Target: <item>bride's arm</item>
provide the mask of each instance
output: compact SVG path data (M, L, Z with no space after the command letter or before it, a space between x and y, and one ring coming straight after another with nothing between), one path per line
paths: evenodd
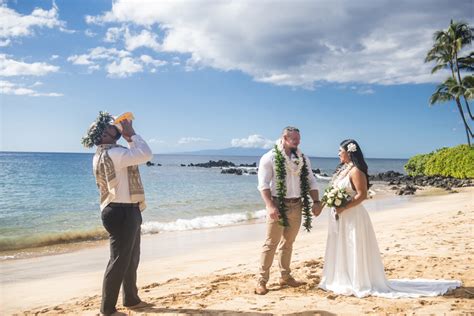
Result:
M353 168L349 175L351 182L355 188L356 194L350 202L346 205L344 207L336 208L336 212L339 213L343 212L345 210L360 204L367 198L368 189L367 186L367 180L366 176L362 171L357 168Z

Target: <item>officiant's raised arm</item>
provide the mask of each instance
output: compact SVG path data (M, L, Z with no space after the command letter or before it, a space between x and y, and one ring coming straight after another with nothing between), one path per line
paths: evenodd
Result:
M153 158L153 155L151 150L147 143L140 136L136 134L134 129L132 125L132 121L124 120L126 121L121 122L122 128L122 136L128 143L129 149L122 148L118 148L110 154L112 158L117 165L117 166L122 168L130 166L137 165L145 163Z

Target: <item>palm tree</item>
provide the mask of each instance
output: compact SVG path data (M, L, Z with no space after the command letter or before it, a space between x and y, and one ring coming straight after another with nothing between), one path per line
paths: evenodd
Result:
M471 145L470 139L474 137L473 133L465 118L464 114L460 100L460 96L466 93L471 95L474 94L474 89L470 88L468 92L464 91L465 88L461 85L459 85L455 78L448 77L444 82L437 86L435 93L433 93L429 101L431 105L441 102L455 101L455 102L460 113L463 121L469 146ZM472 76L468 76L468 81L472 79ZM471 84L471 82L467 84Z
M474 120L468 100L472 99L474 95L472 91L473 87L472 76L467 76L464 81L461 75L461 70L468 72L472 72L474 68L474 52L471 52L468 56L462 57L459 54L463 47L471 44L474 37L474 32L466 23L460 22L455 22L451 21L448 29L435 32L434 37L434 44L431 50L427 54L424 62L431 62L435 60L436 64L432 71L434 73L442 69L449 69L452 75L438 86L435 93L430 97L430 104L432 105L439 102L454 101L462 118L466 132L468 144L470 144L470 139L473 138L473 134L466 119L461 103L461 99L464 99L465 107L472 121Z
M474 32L466 23L460 22L454 22L451 20L450 25L446 31L443 30L435 32L434 37L435 43L433 47L428 53L425 59L425 62L436 61L436 65L432 70L432 74L442 69L447 68L451 70L452 75L458 82L462 82L460 70L471 72L474 70L474 54L472 51L467 57L459 57L459 53L464 46L471 44L474 37ZM467 98L463 97L465 105L471 119L474 120Z
M449 37L451 44L453 48L454 58L456 66L456 71L458 82L461 84L463 80L462 80L460 72L459 59L459 53L463 46L470 45L474 38L472 30L467 23L457 22L451 21L450 26L448 29ZM470 110L469 104L465 95L463 93L463 99L464 97L466 107L471 118L471 120L474 120L474 116L472 114Z
M459 57L458 60L459 69L463 70L467 72L474 72L474 52L472 52L468 55L464 57Z
M463 95L466 105L466 107L470 116L471 120L474 120L474 116L471 112L469 105L468 100L474 99L474 95L472 93L468 93L468 90L474 88L473 83L473 75L469 75L461 79L462 84L466 89L466 94ZM467 56L458 58L458 69L467 72L474 72L474 52L472 52ZM460 73L458 78L461 78Z
M474 76L470 75L463 78L463 82L462 85L465 90L464 95L468 100L470 100L474 99Z

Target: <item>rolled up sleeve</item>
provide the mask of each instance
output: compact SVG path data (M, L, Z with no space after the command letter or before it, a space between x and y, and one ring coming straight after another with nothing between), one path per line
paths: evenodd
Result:
M145 141L138 135L135 135L131 137L132 142L128 144L129 148L128 149L122 148L114 148L110 153L112 159L116 168L124 168L129 166L142 164L150 161L153 157L152 151Z
M258 190L261 191L268 189L271 189L271 183L273 179L273 171L272 156L270 153L266 153L268 154L263 155L261 159L260 158L258 173Z

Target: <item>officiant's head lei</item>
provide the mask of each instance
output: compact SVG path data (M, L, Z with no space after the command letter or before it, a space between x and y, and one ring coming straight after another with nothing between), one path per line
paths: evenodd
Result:
M363 152L362 151L359 145L355 140L351 139L347 139L343 141L342 141L340 145L340 146L343 150L347 152L352 163L360 170L366 174L367 179L367 183L369 186L368 170L368 166L364 158Z
M114 119L111 114L105 111L100 111L98 116L94 122L90 126L87 131L86 135L82 138L81 142L85 148L90 148L96 146L100 144L102 140L102 136L104 132L108 127L113 126ZM117 128L117 132L116 137L120 139L120 134Z

